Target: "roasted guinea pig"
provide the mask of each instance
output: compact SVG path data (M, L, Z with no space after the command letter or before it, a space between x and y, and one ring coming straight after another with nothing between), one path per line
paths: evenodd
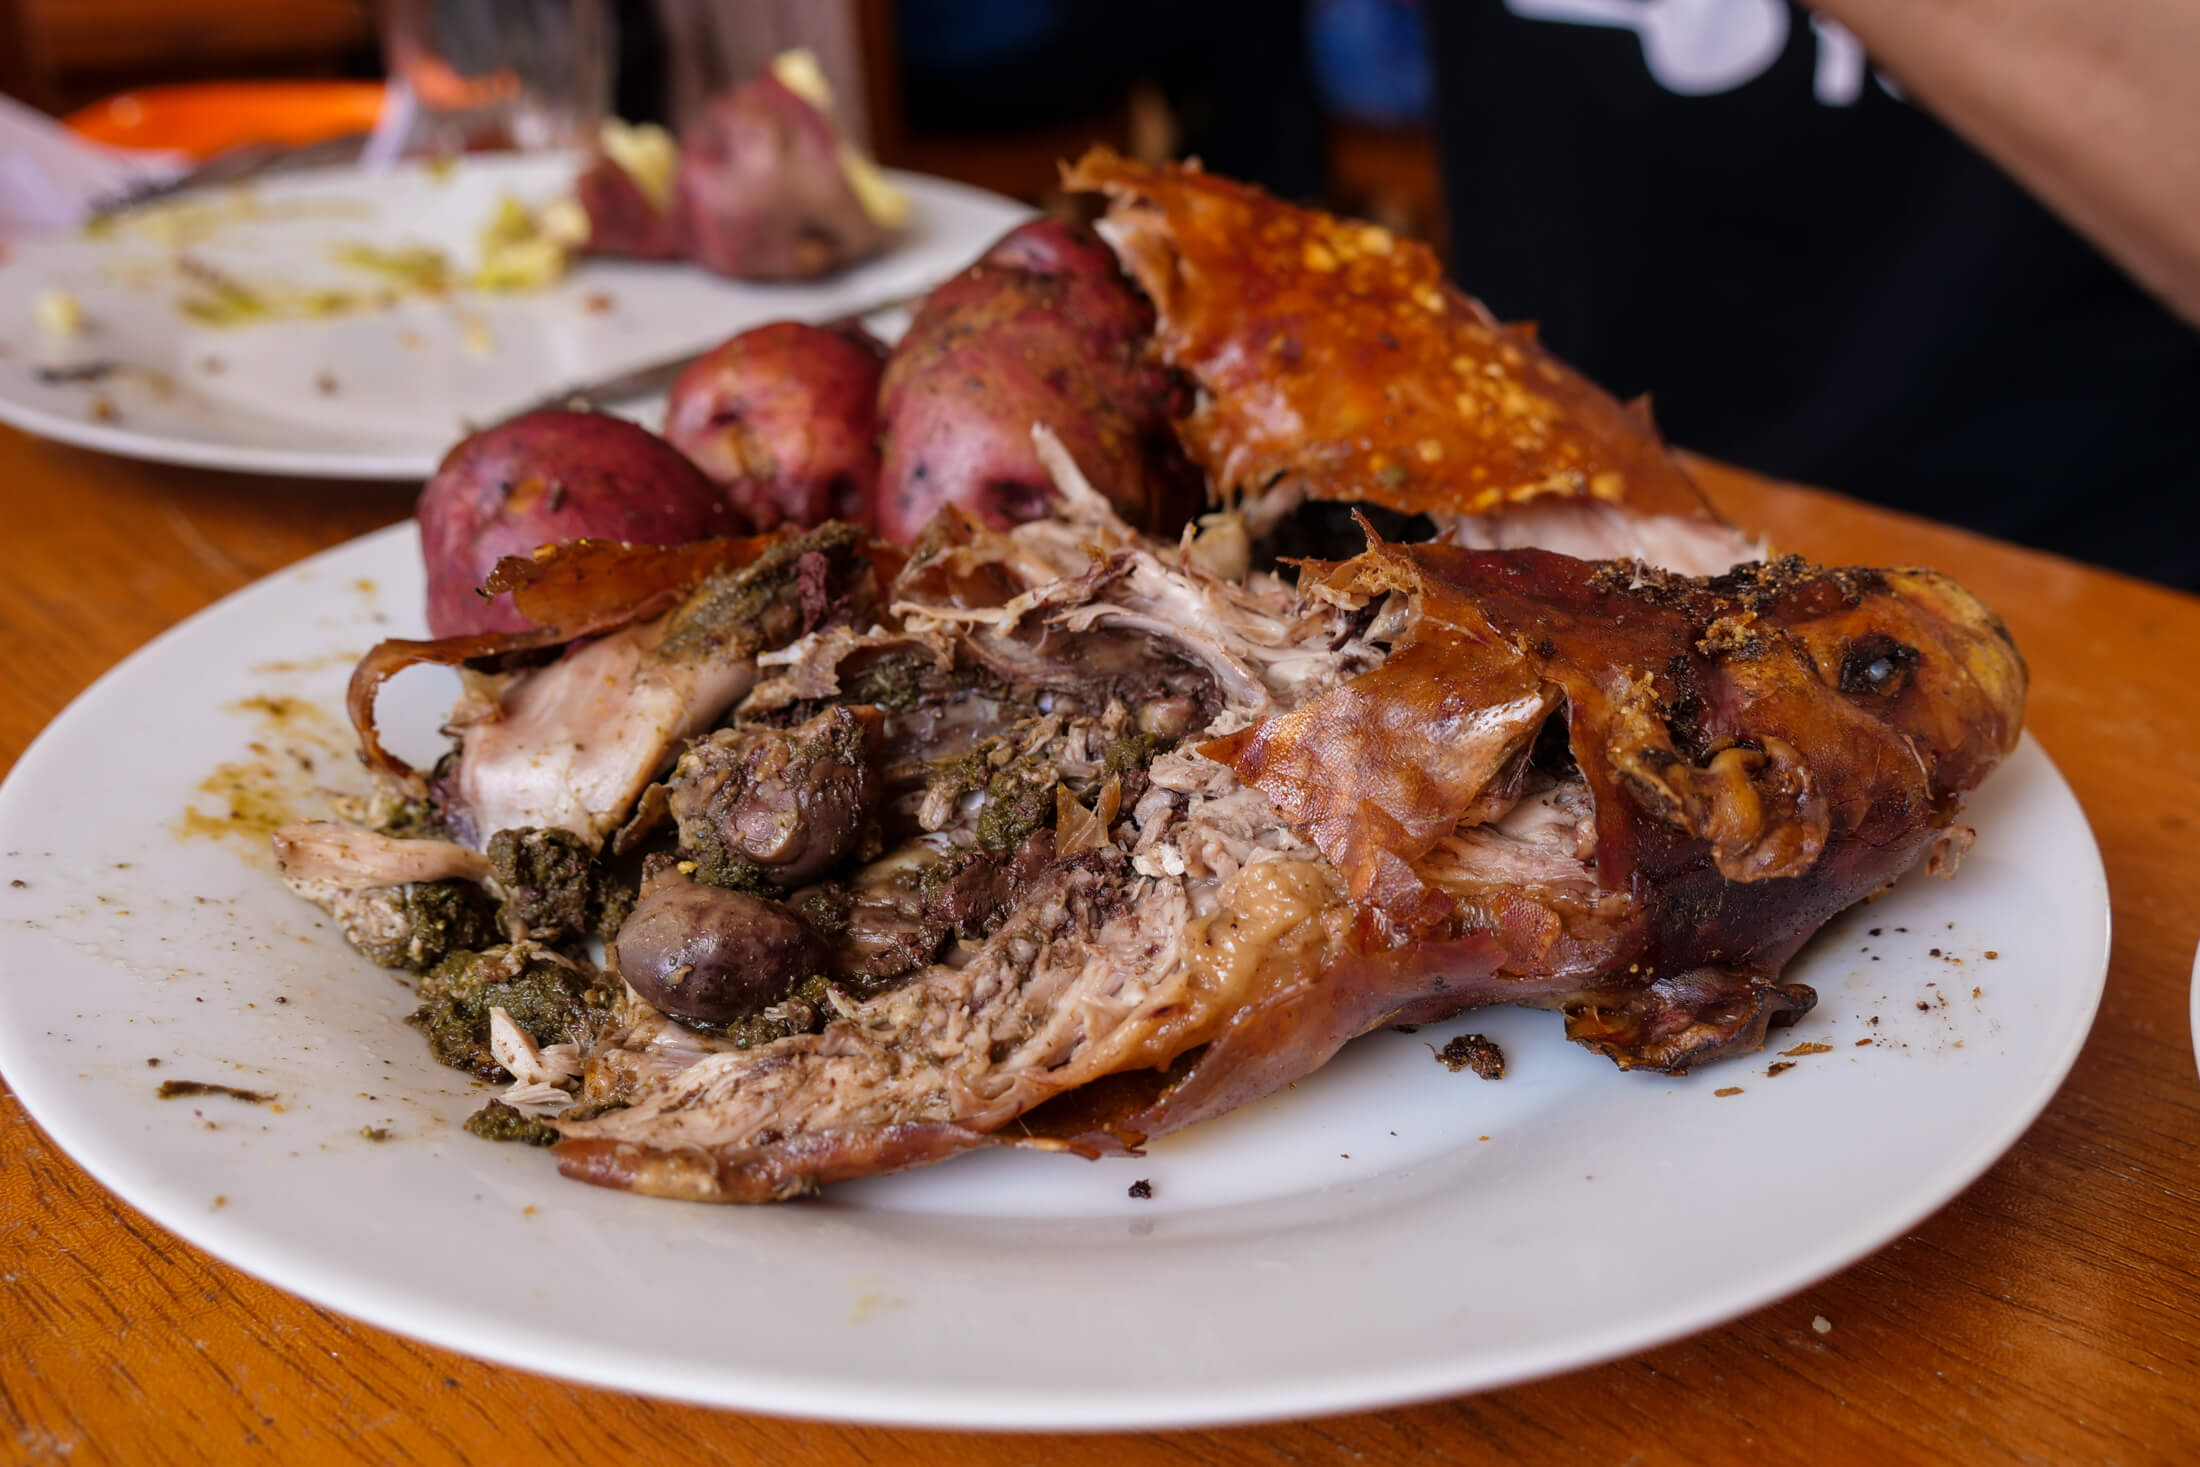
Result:
M997 1143L1090 1153L1135 1144L1280 1089L1374 1026L1507 1002L1560 1010L1568 1035L1626 1066L1678 1071L1748 1049L1813 998L1781 970L1814 929L1927 856L1961 852L1960 799L2015 745L2026 674L1999 621L1949 580L1924 571L1817 570L1790 559L1705 580L1542 552L1381 543L1289 578L1253 572L1193 534L1171 544L1130 531L1042 432L1064 513L999 531L949 512L910 558L842 528L671 551L572 550L619 564L560 580L559 553L523 563L514 602L560 628L529 637L378 649L359 674L366 749L396 775L370 725L375 683L406 660L473 660L453 755L383 810L380 832L319 825L283 835L286 875L394 963L425 967L442 930L405 942L420 880L483 893L502 929L470 1014L516 987L512 965L606 909L619 862L641 862L640 902L607 929L618 997L575 1017L588 992L560 976L554 1032L456 1034L458 1063L489 1054L520 1080L564 1171L585 1181L689 1199L760 1202ZM441 994L471 980L446 957L422 986ZM556 872L578 872L596 893L552 900ZM579 628L589 636L546 665L534 660ZM440 1009L423 1024L449 1041L458 1022Z
M1536 545L1577 554L1640 558L1671 569L1710 574L1756 555L1755 542L1719 521L1657 435L1645 401L1623 405L1539 345L1532 326L1506 325L1447 281L1431 249L1375 226L1288 204L1246 184L1208 174L1195 164L1146 166L1097 147L1063 173L1066 186L1110 197L1104 228L1159 316L1155 340L1162 359L1198 384L1198 406L1177 424L1184 447L1218 493L1238 505L1256 535L1266 535L1305 500L1371 505L1405 516L1426 516L1447 539L1490 547Z

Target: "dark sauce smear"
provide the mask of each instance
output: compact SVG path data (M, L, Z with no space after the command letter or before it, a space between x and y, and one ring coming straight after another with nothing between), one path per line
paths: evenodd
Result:
M275 1093L257 1091L215 1083L186 1080L170 1080L162 1083L157 1090L158 1098L165 1100L203 1096L223 1096L254 1104L264 1104L276 1099Z

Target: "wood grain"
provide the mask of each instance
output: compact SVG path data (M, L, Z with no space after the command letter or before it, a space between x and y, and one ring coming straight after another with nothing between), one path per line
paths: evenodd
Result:
M1632 1359L1480 1397L1376 1414L1262 1428L1115 1438L948 1435L785 1422L652 1402L487 1366L339 1318L267 1287L171 1238L105 1194L0 1093L0 1462L92 1464L653 1462L1274 1463L2167 1463L2193 1460L2200 1440L2200 1091L2185 1013L2200 912L2200 711L2191 660L2200 649L2200 601L1839 499L1705 467L1727 511L1788 547L1835 561L1932 564L1955 574L2006 615L2034 668L2031 726L2068 775L2101 839L2116 907L2113 967L2100 1019L2071 1079L2040 1122L1982 1181L1915 1231L1847 1272L1736 1323ZM398 488L244 478L133 464L0 433L0 760L11 764L43 724L107 667L183 615L281 565L405 514L411 494Z

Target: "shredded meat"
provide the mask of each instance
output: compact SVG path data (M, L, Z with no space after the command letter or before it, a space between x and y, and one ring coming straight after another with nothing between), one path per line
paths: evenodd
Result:
M1622 1065L1680 1070L1748 1049L1814 1000L1780 968L1825 919L1919 861L2017 734L2025 676L1999 622L1951 583L1923 572L1821 571L1787 560L1703 578L1534 550L1384 545L1286 578L1245 569L1243 528L1227 518L1170 546L1125 529L1041 430L1034 442L1056 472L1065 514L1002 531L948 518L903 565L839 540L830 577L792 540L756 558L800 573L716 572L668 610L578 646L544 668L479 673L442 819L472 837L570 821L640 864L655 943L615 942L632 987L580 1053L581 1104L546 1116L563 1169L590 1182L701 1200L763 1201L996 1143L1093 1153L1199 1122L1308 1074L1358 1033L1503 1001L1560 1010L1569 1035ZM465 846L308 835L290 847L319 900L472 886L472 880L372 882L473 868ZM693 892L713 970L653 896ZM614 734L601 765L576 765L575 728ZM348 850L349 888L311 859Z
M481 883L490 877L490 860L477 851L446 840L397 838L375 831L328 821L288 825L273 834L273 849L282 875L294 885L312 885L351 891L457 878Z
M1980 719L2013 691L2005 642L1936 582L1902 588L1786 567L1721 586L1525 553L1379 547L1290 594L1267 578L1217 586L1155 549L1102 542L1082 570L1031 587L995 577L992 600L920 601L908 590L932 572L920 554L896 595L905 634L984 668L991 687L1047 685L1060 636L1112 631L1124 657L1196 661L1213 687L1202 733L1156 755L1105 843L1091 844L1094 746L1129 723L1120 706L1023 714L981 748L978 776L927 784L920 841L861 879L907 892L980 851L971 829L1026 759L1080 820L1081 853L1014 895L990 931L950 938L913 897L895 910L917 943L947 942L938 959L874 998L843 995L824 1029L745 1049L672 1035L648 1013L591 1059L590 1091L627 1108L561 1126L561 1164L582 1179L694 1198L760 1201L990 1143L1100 1150L1212 1116L1305 1072L1368 1027L1505 1001L1563 1010L1571 1034L1623 1063L1681 1068L1760 1043L1767 1023L1809 1006L1809 991L1776 982L1779 965L1818 921L1921 853L1930 835L1930 771L1879 752L1939 720L1939 700L1859 710L1795 653L1857 617L1944 639L1941 694L1971 703L1965 724L2002 749L2014 726ZM1736 679L1732 717L1777 720L1796 755L1720 765L1718 677ZM1856 789L1850 824L1823 800L1782 807L1778 791L1803 766ZM1778 882L1796 820L1819 822L1814 895ZM1974 781L1987 743L1950 744L1945 778ZM1616 649L1608 609L1575 623L1579 596L1629 599ZM957 545L961 585L978 584L987 539ZM1650 758L1679 728L1691 751L1677 764ZM814 670L831 638L788 656ZM1758 644L1717 627L1752 617ZM1734 917L1707 926L1687 913L1724 909Z

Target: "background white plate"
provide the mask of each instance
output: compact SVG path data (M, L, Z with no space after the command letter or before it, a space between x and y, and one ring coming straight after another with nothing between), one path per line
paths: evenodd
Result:
M98 239L70 236L13 242L0 257L0 420L47 437L131 456L255 472L423 480L463 432L566 386L708 347L748 326L783 318L821 321L923 290L956 272L1031 210L999 196L924 175L894 174L913 202L908 236L890 252L820 283L769 285L730 281L685 264L584 260L550 289L501 295L464 291L441 303L417 299L334 317L209 327L175 308L184 287L174 264L180 250L251 286L343 287L372 293L383 281L332 259L338 244L439 247L463 273L478 261L477 235L505 193L537 206L568 191L574 163L562 156L481 155L439 175L409 164L379 175L330 168L271 178L251 188L259 219L228 219L185 247L154 243L130 226ZM34 329L38 296L56 288L76 296L93 326L84 335L55 341ZM111 359L138 368L95 383L40 383L35 368ZM628 409L656 427L662 406L640 403ZM210 213L234 195L207 194ZM113 409L109 420L93 416L99 400Z
M1980 840L1954 882L1918 877L1835 922L1789 973L1818 987L1821 1006L1773 1046L1831 1045L1770 1076L1773 1053L1676 1078L1626 1074L1562 1040L1555 1015L1496 1009L1410 1035L1371 1034L1295 1089L1125 1160L989 1153L776 1208L713 1208L631 1197L560 1180L542 1151L479 1142L455 1128L485 1097L402 1025L410 997L278 886L257 843L202 837L184 810L280 813L320 780L358 777L336 710L351 658L379 636L415 632L421 591L413 529L397 526L302 564L209 609L121 665L55 721L0 788L0 1071L55 1140L123 1198L191 1241L287 1289L384 1326L498 1361L621 1388L775 1413L975 1427L1140 1428L1330 1413L1484 1388L1636 1351L1776 1299L1884 1244L1957 1193L2010 1145L2048 1101L2085 1039L2106 970L2108 899L2096 847L2066 784L2029 740L1972 805ZM412 672L387 699L402 750L424 754L451 688L441 673ZM1440 1069L1429 1047L1471 1027L1502 1043L1511 1071L1495 1084ZM154 1097L161 1080L213 1081L275 1092L280 1106Z

